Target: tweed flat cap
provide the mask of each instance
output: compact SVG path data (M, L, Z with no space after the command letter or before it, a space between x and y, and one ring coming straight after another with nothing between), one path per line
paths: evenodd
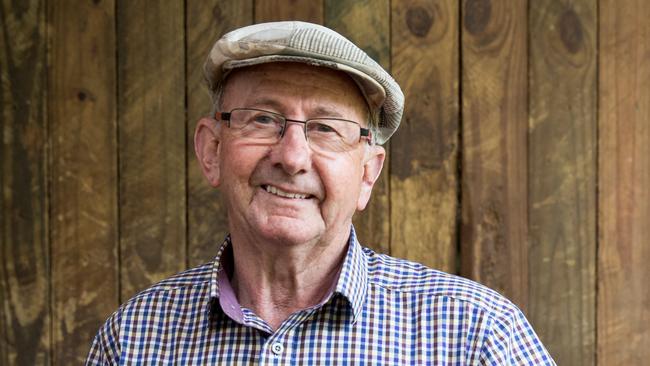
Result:
M376 62L349 40L331 29L315 24L296 21L284 21L258 24L237 29L225 35L215 43L204 65L204 74L214 101L222 82L229 72L236 68L271 62L300 62L340 70L349 74L359 87L374 115L378 115L376 142L383 145L400 125L404 107L404 96L397 82Z

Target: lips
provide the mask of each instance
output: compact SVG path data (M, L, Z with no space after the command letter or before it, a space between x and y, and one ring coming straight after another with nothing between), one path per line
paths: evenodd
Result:
M314 197L311 194L298 192L290 192L286 191L274 186L270 185L262 185L262 188L267 192L280 197L292 199L305 199Z

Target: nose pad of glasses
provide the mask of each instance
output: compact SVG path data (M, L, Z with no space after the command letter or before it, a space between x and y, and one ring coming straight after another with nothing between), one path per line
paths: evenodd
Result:
M297 121L287 120L280 130L280 138L283 138L285 134L289 127L290 122L291 123L300 125L301 129L302 129L303 135L306 141L308 141L306 125L306 123L301 121Z

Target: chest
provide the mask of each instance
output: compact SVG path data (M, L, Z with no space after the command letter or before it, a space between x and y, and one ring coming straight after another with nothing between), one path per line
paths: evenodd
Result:
M154 320L143 317L135 332L121 335L121 360L126 364L168 364L201 365L209 364L278 365L304 364L309 365L394 365L417 364L457 365L472 364L478 360L487 326L475 310L461 305L440 301L406 298L398 293L370 297L356 317L344 299L339 298L318 308L306 310L293 314L273 333L265 331L264 322L249 312L242 323L236 322L218 309L211 313L186 314L181 312L160 313Z

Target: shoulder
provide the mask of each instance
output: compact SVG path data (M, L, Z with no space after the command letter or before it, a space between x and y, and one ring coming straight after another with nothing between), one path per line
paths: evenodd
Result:
M170 313L190 307L194 304L201 307L202 299L209 298L211 274L213 269L213 264L209 263L185 271L168 278L142 291L121 305L106 321L100 328L94 339L86 361L86 365L99 364L116 364L120 362L122 343L124 336L149 332L146 328L154 318L161 319Z
M144 313L152 315L158 313L160 309L165 309L170 310L170 303L186 304L188 299L194 299L196 300L209 297L211 276L213 268L213 263L207 263L200 266L181 272L159 282L140 292L122 304L111 316L108 320L105 325L110 324L116 317L120 323L119 319L126 313Z
M449 316L454 319L439 319L438 323L476 326L477 331L467 333L484 335L478 340L481 363L498 364L554 365L553 361L520 309L510 301L496 291L471 280L429 268L421 264L376 253L369 249L364 248L368 266L368 285L378 291L406 294L401 298L407 298L420 304L430 304L423 308L418 306L419 311L426 311Z
M438 297L457 302L463 302L470 306L478 308L495 319L515 315L519 310L513 303L497 292L483 285L468 279L426 267L422 264L377 253L365 247L363 252L367 256L369 285L380 287L387 291L408 293L422 297Z
M123 305L126 305L139 299L155 296L161 294L186 290L190 290L198 288L209 288L214 263L210 262L194 268L186 270L161 281L142 291L129 300Z

